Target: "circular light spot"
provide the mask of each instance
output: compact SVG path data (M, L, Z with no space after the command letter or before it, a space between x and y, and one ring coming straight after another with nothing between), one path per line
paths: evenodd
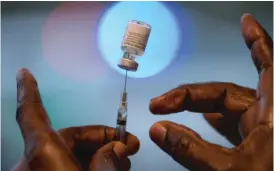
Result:
M152 28L151 34L146 49L145 54L137 59L139 67L137 72L129 72L127 76L135 78L146 78L157 74L165 69L171 62L177 54L176 54L179 47L179 39L180 35L177 23L175 18L166 6L160 2L128 2L124 1L113 5L105 14L102 18L99 24L98 42L99 48L103 57L110 67L122 74L126 73L116 65L118 64L123 54L121 48L121 44L126 28L128 21L133 20L138 20L150 24Z

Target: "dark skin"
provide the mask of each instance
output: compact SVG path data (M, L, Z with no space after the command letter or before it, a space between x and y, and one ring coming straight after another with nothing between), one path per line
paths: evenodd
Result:
M182 125L166 121L155 123L150 130L150 137L160 148L189 170L198 171L223 171L227 170L238 171L268 171L273 170L273 99L273 42L258 22L250 15L244 15L241 21L243 37L247 46L251 51L251 55L259 74L259 82L257 90L244 87L231 83L224 83L216 82L182 85L152 100L150 104L150 109L153 114L170 114L185 111L204 113L205 118L215 129L228 138L236 146L230 149L204 141L196 132ZM23 69L18 72L17 78L18 88L18 103L17 118L25 143L25 156L15 169L22 171L28 170L63 171L78 171L82 170L101 171L118 171L129 170L131 164L126 156L136 153L139 148L139 140L128 132L127 145L113 141L115 137L115 129L104 126L92 126L68 128L58 131L53 130L48 116L42 105L36 81L27 69Z
M163 151L167 153L176 161L190 170L197 171L268 171L273 170L273 41L260 24L250 15L246 14L241 18L242 31L243 37L247 46L250 50L253 61L257 69L259 76L258 88L255 90L230 83L212 82L182 85L158 97L151 100L150 107L151 112L158 115L169 114L185 111L204 113L205 118L215 129L228 138L231 142L235 144L235 148L227 148L214 144L208 142L202 139L199 134L184 126L167 121L161 121L153 125L150 131L150 137Z
M115 141L115 129L107 126L94 126L72 127L63 129L56 131L53 129L47 113L42 104L36 80L30 72L26 69L22 69L18 71L17 78L17 109L16 118L18 123L24 140L25 146L24 156L17 166L12 170L21 171L82 171L86 170L95 171L128 171L130 168L130 161L127 157L136 153L139 148L139 141L136 136L135 136L127 132L127 145Z

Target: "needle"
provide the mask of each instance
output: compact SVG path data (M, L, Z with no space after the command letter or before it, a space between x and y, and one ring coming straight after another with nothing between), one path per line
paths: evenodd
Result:
M124 92L126 92L127 80L127 70L126 72L125 79L124 88Z

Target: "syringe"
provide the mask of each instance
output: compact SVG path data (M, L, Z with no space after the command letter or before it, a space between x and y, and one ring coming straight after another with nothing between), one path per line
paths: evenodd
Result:
M126 143L126 131L127 113L127 94L126 90L127 80L127 70L126 72L124 88L123 92L121 96L121 101L120 106L118 110L117 118L116 133L116 139L121 142Z
M127 114L127 94L126 90L127 82L127 72L130 71L134 72L138 70L138 65L139 65L136 60L136 57L141 56L144 54L147 44L149 36L151 31L151 27L150 25L140 21L134 20L132 20L128 22L128 23L124 37L122 43L121 48L124 53L118 65L121 69L126 70L126 72L124 88L121 99L121 103L119 108L118 111L117 121L116 132L116 140L126 143L126 134Z

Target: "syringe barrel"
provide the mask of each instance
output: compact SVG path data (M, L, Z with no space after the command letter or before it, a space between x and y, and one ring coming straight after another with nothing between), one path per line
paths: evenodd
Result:
M117 140L122 142L125 143L126 139L126 131L127 115L127 93L125 92L123 92L121 96L121 102L120 106L118 110L117 118L116 133L116 138Z
M116 139L117 141L121 141L122 143L126 144L126 123L125 125L121 124L118 124L117 122L116 131Z
M126 139L126 131L127 115L127 110L124 109L126 108L122 108L120 107L118 111L117 121L116 126L116 140L125 143Z

